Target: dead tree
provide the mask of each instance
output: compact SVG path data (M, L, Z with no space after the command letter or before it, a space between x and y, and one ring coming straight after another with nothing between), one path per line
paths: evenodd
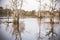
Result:
M22 40L21 36L21 32L23 32L18 28L22 28L20 27L19 26L19 18L20 14L18 13L21 13L21 9L23 2L23 0L18 1L20 0L12 0L11 4L12 2L12 6L11 6L13 10L13 27L14 29L13 34L17 35L16 36L16 39L15 40ZM18 6L20 6L20 11L18 11ZM18 35L20 38L18 39ZM20 3L20 4L19 5L19 3Z
M41 19L44 17L40 14L42 14L41 11L41 0L39 0L39 4L40 2L39 6L38 17L37 16L38 20L39 28L39 33L38 40L44 39L41 37Z
M50 14L49 12L50 16L50 22L49 22L51 27L50 31L46 34L49 36L49 40L55 40L57 35L54 31L54 24L59 24L59 22L54 22L54 16L55 18L54 11L55 10L57 9L55 9L56 5L55 2L57 1L53 0L52 1L52 5L51 9L52 7ZM54 5L54 6L53 7L53 5Z

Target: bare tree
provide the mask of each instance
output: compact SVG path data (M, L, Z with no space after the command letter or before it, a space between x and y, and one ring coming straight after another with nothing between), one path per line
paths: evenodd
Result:
M13 27L14 29L13 34L17 35L16 36L16 39L14 40L22 40L21 36L21 32L22 32L19 28L21 28L21 24L20 27L19 26L19 17L21 14L21 8L23 4L23 0L11 0L11 4L12 2L11 6L13 11ZM20 11L18 10L18 6L20 6ZM18 39L18 35L20 38L21 39ZM20 14L19 15L19 13L20 13Z
M53 12L57 9L56 8L57 3L55 2L58 0L52 0L51 3L52 6L50 6L51 12L49 12L50 16L50 23L51 29L47 34L49 37L50 35L49 40L55 40L57 35L54 31L54 24L58 24L58 22L54 22L54 18L55 16Z
M38 17L39 15L38 19L39 29L39 33L38 40L41 40L42 39L41 34L41 19L44 17L40 14L43 14L41 12L41 8L42 4L41 6L41 0L39 0L39 4L40 2L39 6Z

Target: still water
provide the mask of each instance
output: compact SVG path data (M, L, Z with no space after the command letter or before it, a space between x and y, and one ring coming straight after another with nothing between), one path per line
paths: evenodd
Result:
M39 22L37 19L38 18L26 18L24 19L20 19L19 22L23 21L24 25L25 24L24 28L25 26L25 30L21 33L22 37L22 40L37 40L39 33L38 35L39 31L39 26L41 29L41 36L43 39L44 40L48 40L48 37L44 35L46 35L46 34L50 29L50 24L48 23L43 23L45 22L49 22L50 21L49 18L46 18L42 19L40 26L39 25L38 21ZM9 23L9 25L8 29L7 30L6 32L6 28L8 24L8 23L2 23L0 22L0 33L2 33L4 38L6 38L6 40L15 40L15 35L12 36L13 27L12 29L12 27L13 23ZM56 33L58 34L56 38L58 39L56 40L59 40L60 36L60 30L59 32L60 28L60 24L54 24L55 29L54 27ZM5 22L8 21L8 19L4 19L0 19L0 21ZM60 21L55 19L55 20L53 21L58 22ZM9 19L10 20L9 21L13 22L13 19ZM5 18L7 17L2 17Z

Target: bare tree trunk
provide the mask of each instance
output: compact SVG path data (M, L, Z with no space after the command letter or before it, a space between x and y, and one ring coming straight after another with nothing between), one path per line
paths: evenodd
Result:
M53 24L54 26L54 21L52 15L50 19L51 29L51 34L52 32L51 38L52 36L51 40L54 40L53 36L54 38L54 28Z
M39 33L38 40L39 40L43 39L41 37L41 18L42 20L41 11L41 0L39 0L40 5L39 6L39 10L38 15L39 13L38 17L39 16L38 20L39 26Z
M23 4L23 0L21 0L20 11L20 15L18 12L18 16L17 19L19 23L19 17L21 17L22 13L21 14L21 9ZM20 40L22 40L21 34L20 30L19 32ZM18 22L18 26L19 28L19 24Z
M8 29L9 25L9 11L7 11L7 15L8 19L7 22L7 26L6 31Z
M22 32L19 33L20 39L21 40L22 40L21 33Z

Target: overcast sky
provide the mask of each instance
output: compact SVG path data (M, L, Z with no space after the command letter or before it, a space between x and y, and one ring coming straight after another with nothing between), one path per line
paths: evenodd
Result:
M22 9L26 10L30 10L28 11L33 10L38 10L39 8L39 4L38 0L24 0L24 3ZM6 7L6 5L9 5L9 0L0 0L0 6ZM46 2L49 6L50 5L50 1L48 0L42 0L42 3L40 4L44 5ZM60 5L60 0L58 0L58 4L57 7L59 7ZM44 8L47 10L48 10L48 7ZM44 9L42 6L41 9Z

